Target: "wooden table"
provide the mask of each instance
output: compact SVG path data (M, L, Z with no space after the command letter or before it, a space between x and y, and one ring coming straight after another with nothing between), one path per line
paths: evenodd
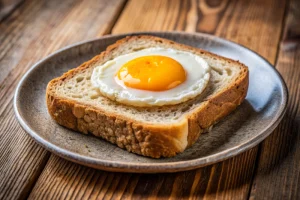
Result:
M241 0L215 1L193 0L189 1L171 0L70 0L26 0L0 22L0 199L15 199L19 198L42 199L139 199L143 198L200 199L300 199L300 47L299 43L300 33L300 0ZM256 147L231 159L206 167L191 171L169 174L132 174L107 172L93 169L69 162L50 153L34 142L22 129L15 118L13 108L13 97L16 86L23 75L34 63L60 48L76 42L99 37L103 35L147 30L156 31L177 30L189 32L204 32L216 35L241 44L257 52L274 65L284 78L289 89L289 102L286 115L276 130L264 141Z

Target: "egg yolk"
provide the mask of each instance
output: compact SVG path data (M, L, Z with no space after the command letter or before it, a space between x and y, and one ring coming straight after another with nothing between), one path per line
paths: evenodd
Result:
M116 75L127 87L144 90L153 91L161 91L168 90L177 86L182 83L186 80L186 73L182 65L175 60L169 57L156 55L148 56L139 57L128 62L123 65L117 73Z

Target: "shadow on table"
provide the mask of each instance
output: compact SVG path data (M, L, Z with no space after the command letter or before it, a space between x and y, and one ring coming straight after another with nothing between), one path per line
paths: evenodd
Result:
M274 170L278 170L284 166L285 166L285 170L289 170L289 167L292 167L292 162L297 162L294 157L299 146L300 122L300 117L293 118L290 113L292 113L289 107L285 116L282 121L270 136L266 138L262 144L259 156L259 160L258 165L260 174L265 175L272 173ZM286 167L285 165L286 160L290 164Z
M46 194L51 195L51 191L58 190L62 192L60 195L64 196L87 199L149 199L153 198L158 199L184 199L191 198L200 199L205 196L216 197L226 197L229 199L239 196L241 198L246 198L251 184L257 150L257 147L229 160L212 165L194 170L176 173L152 174L116 173L92 169L63 159L53 155L47 165L50 171L40 177L41 183L37 183L38 188L32 193L34 194L43 188L48 188ZM65 189L58 189L62 187ZM47 185L51 183L51 186ZM246 196L240 196L241 194Z

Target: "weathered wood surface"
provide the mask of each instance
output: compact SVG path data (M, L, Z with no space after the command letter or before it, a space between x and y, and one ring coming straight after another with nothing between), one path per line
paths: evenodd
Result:
M50 153L45 150L35 143L22 129L15 118L12 103L15 87L22 76L29 68L33 64L47 55L58 49L70 44L84 40L93 38L109 32L119 14L123 8L125 1L121 0L113 0L97 1L89 0L85 1L73 0L65 0L61 1L57 0L46 1L34 0L27 0L16 10L9 16L0 23L0 199L9 199L26 198L31 190L49 158Z
M52 155L30 195L32 199L58 198L75 199L85 198L98 199L157 198L171 198L175 199L184 198L199 199L197 198L245 199L249 197L255 170L258 147L257 147L232 159L210 166L196 170L172 174L157 174L153 175L112 173L92 169L69 162ZM248 1L210 1L210 5L204 1L148 1L130 0L126 5L116 24L112 29L112 33L119 33L152 30L160 31L167 30L179 30L192 32L199 31L214 34L242 44L261 54L272 63L276 62L281 33L283 28L285 1Z
M24 0L1 0L0 3L0 21L10 14L15 8L21 4Z
M193 199L204 198L209 198L245 199L248 194L254 166L253 162L257 151L253 149L230 160L207 167L196 170L178 173L164 174L132 174L107 172L96 170L72 163L56 156L52 155L29 197L31 199L51 199L55 198L62 199L126 199L130 198L137 199L158 198L156 199L167 198L177 199L184 198L189 198Z
M300 25L300 1L292 0L288 12L285 28L285 32L283 40L280 47L279 57L277 62L276 67L282 75L286 82L289 92L289 101L286 115L283 120L272 135L271 135L262 143L260 152L257 170L251 191L251 199L259 199L263 197L266 199L300 199L300 114L300 45L300 33L299 29Z

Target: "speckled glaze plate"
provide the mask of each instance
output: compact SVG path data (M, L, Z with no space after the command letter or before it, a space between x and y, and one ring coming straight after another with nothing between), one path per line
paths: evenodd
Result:
M191 34L180 32L149 32L141 34L154 35L170 39L177 42L205 49L214 53L240 61L249 66L250 76L250 81L248 93L246 99L234 112L217 124L209 134L203 134L193 146L182 153L172 158L153 159L130 153L94 136L87 136L67 129L54 122L48 114L45 101L45 92L47 84L50 80L77 66L103 51L109 45L127 35L107 36L67 47L51 55L37 63L24 75L17 88L14 101L15 113L20 123L33 139L48 150L68 160L95 168L112 171L153 173L162 172L172 172L188 170L218 162L236 155L253 147L267 137L275 128L282 118L286 109L288 95L286 86L280 75L270 63L254 52L244 47L229 41L206 34ZM135 35L140 33L127 34Z

